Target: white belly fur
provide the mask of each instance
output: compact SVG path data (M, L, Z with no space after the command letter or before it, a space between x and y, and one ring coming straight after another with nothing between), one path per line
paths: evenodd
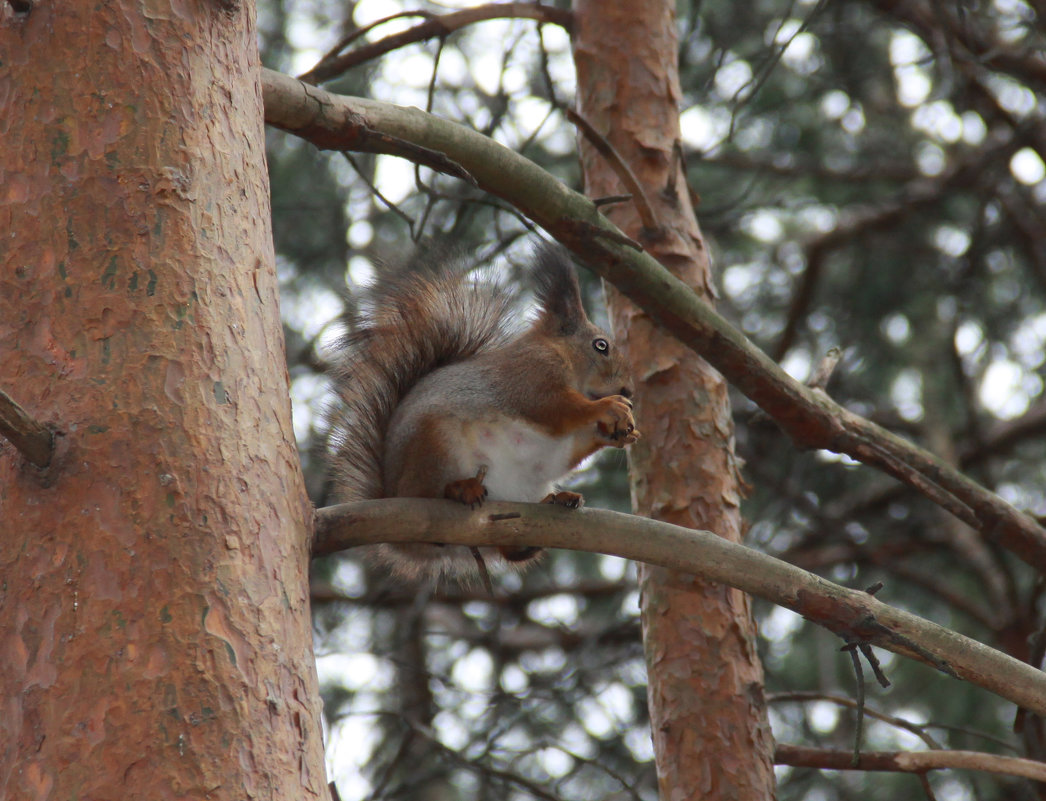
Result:
M477 421L468 426L465 436L466 449L462 455L466 457L465 475L475 475L482 465L488 469L484 481L491 500L540 501L551 489L552 483L566 475L571 469L572 437L555 438L524 422L500 420L496 424Z

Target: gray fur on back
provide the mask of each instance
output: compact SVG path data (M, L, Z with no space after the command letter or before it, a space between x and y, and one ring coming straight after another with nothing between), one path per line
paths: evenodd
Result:
M336 501L347 502L385 497L381 479L385 439L391 417L402 399L419 381L437 369L504 345L509 339L514 295L495 284L473 282L459 265L444 262L437 267L380 275L362 298L357 310L345 313L342 321L345 332L336 346L330 373L338 398L328 410L329 438L328 451Z

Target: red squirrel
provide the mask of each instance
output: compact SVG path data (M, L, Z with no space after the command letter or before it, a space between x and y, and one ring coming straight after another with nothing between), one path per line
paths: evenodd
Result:
M344 502L391 497L448 498L476 508L487 499L554 503L576 508L583 502L579 493L554 491L552 486L592 453L606 446L622 448L639 439L632 411L632 386L626 365L608 335L587 319L573 266L561 248L544 245L535 250L532 269L540 310L530 326L512 334L512 296L495 285L473 282L464 271L444 267L383 278L356 311L345 315L347 333L337 347L331 374L338 399L330 412L332 476L337 500ZM486 580L486 560L519 565L537 558L540 547L471 548L436 544L384 544L375 547L376 558L404 578L465 578L479 570Z

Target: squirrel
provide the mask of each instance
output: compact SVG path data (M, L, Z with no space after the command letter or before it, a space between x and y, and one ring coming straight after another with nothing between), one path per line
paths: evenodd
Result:
M604 446L623 448L639 439L632 411L632 385L625 363L609 336L587 318L574 268L563 249L545 243L534 250L532 270L540 311L527 329L513 333L513 296L496 285L473 282L465 271L444 264L385 277L370 288L362 303L342 317L346 332L336 347L330 372L337 399L329 412L331 472L335 497L341 502L394 497L448 498L475 508L487 499L552 503L577 508L584 502L580 494L551 488L584 459ZM409 580L450 578L467 579L479 572L489 588L485 559L518 567L537 558L542 549L535 547L476 548L423 543L375 545L374 556L394 573Z

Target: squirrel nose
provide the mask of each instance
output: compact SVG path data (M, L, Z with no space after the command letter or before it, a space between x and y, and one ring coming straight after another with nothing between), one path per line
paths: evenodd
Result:
M627 398L631 398L633 394L633 390L630 387L624 386L619 389L618 394Z

